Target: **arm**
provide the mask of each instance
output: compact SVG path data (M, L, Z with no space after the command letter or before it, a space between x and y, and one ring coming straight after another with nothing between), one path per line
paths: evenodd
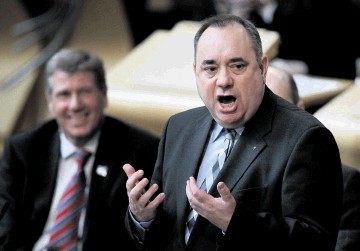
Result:
M271 180L272 184L267 184L266 195L260 202L260 208L254 210L250 203L243 202L237 198L237 205L223 241L223 248L230 247L241 240L244 246L254 247L259 244L259 248L273 247L277 250L334 250L342 203L342 179L339 153L334 139L330 132L322 127L312 127L304 132L298 139L294 146L290 151L290 155L285 158L284 169L271 165L273 163L277 163L274 159L284 159L283 153L279 153L269 147L268 153L261 153L272 157L267 159L272 163L262 163L260 157L253 165L252 169L264 169L266 165L270 165L269 172L254 172L256 180L261 179L267 180L267 177L277 177ZM259 173L264 176L259 178Z
M24 246L21 228L17 220L22 219L20 208L23 195L22 193L25 181L23 173L24 173L21 169L23 165L20 157L8 140L6 140L3 156L0 161L0 209L1 213L0 228L0 250L8 250L9 247L12 250L19 250L21 246Z

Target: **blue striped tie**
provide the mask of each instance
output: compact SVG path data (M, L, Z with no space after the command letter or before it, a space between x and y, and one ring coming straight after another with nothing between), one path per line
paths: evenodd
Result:
M221 152L220 152L217 160L211 170L203 181L200 187L200 189L204 190L204 191L208 192L213 182L216 178L220 171L225 161L229 155L234 145L234 141L236 136L236 131L233 129L225 129L226 134L225 136L223 148ZM190 211L186 225L187 226L186 231L185 237L186 241L187 241L189 237L195 223L197 216L198 215L196 211L192 210Z
M78 151L73 154L78 166L77 172L72 178L60 200L58 206L54 225L52 229L48 246L49 250L59 250L75 251L77 248L77 240L79 220L81 211L85 204L84 193L86 182L85 175L83 169L83 167L91 153L83 151Z

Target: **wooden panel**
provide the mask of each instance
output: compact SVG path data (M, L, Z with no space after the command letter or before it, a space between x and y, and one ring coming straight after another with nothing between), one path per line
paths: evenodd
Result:
M344 164L355 167L360 170L360 85L353 85L337 96L313 114L323 123L323 124L331 130L335 137L339 147L342 160Z

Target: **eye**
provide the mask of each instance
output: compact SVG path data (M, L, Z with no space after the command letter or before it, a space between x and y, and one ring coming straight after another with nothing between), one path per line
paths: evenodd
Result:
M80 90L79 93L80 96L87 96L93 93L93 89L89 88L84 88Z
M207 66L202 69L206 72L206 73L208 76L212 76L216 73L217 69L217 67L213 66Z
M230 65L230 68L233 69L233 70L238 72L243 70L244 68L245 70L246 65L243 63L236 63L238 64L234 64Z
M57 93L54 95L55 98L60 100L64 100L70 97L71 93L70 95L70 92L64 91Z

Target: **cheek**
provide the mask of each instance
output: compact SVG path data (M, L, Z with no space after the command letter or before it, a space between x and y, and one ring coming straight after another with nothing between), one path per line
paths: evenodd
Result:
M198 93L201 98L205 104L208 103L210 95L211 92L210 87L203 83L198 83L197 85Z
M49 101L48 106L49 111L56 115L59 114L60 114L68 108L65 107L67 107L66 103L56 102L50 102Z

